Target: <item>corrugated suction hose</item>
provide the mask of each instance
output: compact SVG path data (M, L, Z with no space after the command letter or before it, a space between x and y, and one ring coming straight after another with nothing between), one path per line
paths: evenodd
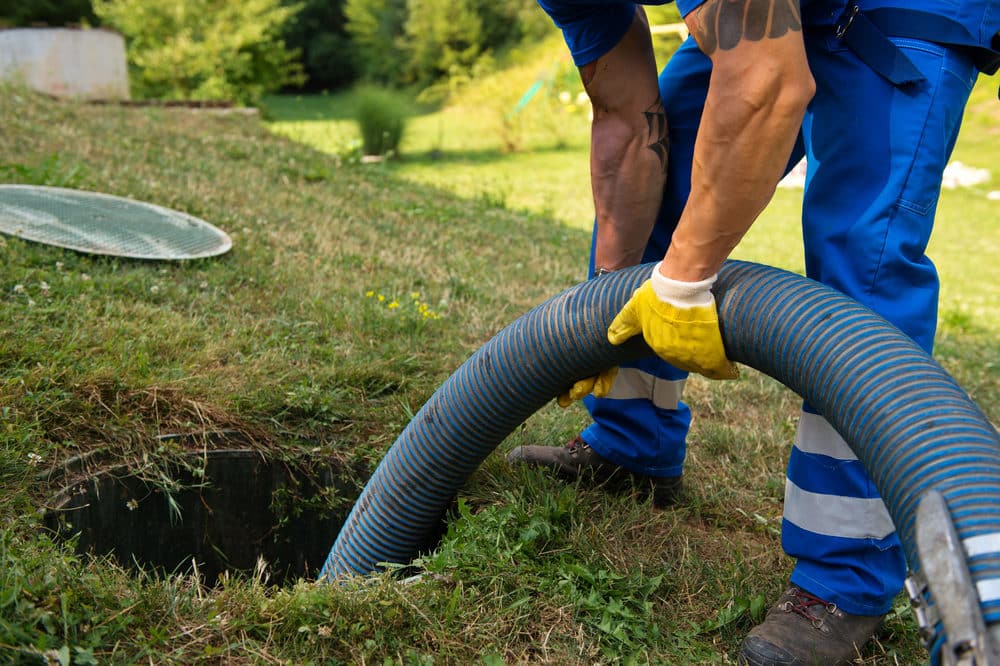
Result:
M827 287L792 273L753 263L730 261L722 268L715 290L728 357L776 378L818 409L847 441L872 478L895 523L911 566L916 564L915 519L919 499L929 489L939 489L946 501L960 539L980 544L968 561L987 625L1000 623L1000 547L993 547L1000 539L1000 436L985 416L945 371L904 334L865 307ZM382 562L407 563L429 542L452 499L470 475L509 433L573 382L611 366L648 355L650 350L638 339L617 348L606 341L606 331L612 319L650 272L652 263L586 281L546 301L511 323L467 360L426 403L389 450L362 493L333 545L320 577L332 580L375 571Z

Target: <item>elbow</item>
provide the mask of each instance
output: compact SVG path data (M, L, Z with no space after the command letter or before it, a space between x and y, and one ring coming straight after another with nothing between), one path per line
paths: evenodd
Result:
M712 85L719 99L725 101L726 106L734 112L752 117L777 119L800 120L815 93L816 84L804 56L800 61L762 58L753 63L728 60L723 63L716 63L712 76Z
M749 92L751 106L760 109L766 109L770 115L800 121L817 88L810 70L806 67L799 71L790 74L788 71L777 73L768 80L764 80L753 90Z
M634 123L630 123L620 114L595 113L591 139L591 165L592 175L598 178L614 177L629 160L630 156L641 154L640 148L646 143L642 134L642 128Z
M785 81L782 85L778 103L782 105L782 110L797 117L801 118L816 92L816 86L815 81L810 71L807 69L797 76Z

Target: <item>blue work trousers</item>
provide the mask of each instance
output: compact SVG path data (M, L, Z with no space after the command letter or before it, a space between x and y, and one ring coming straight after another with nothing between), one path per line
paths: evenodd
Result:
M936 328L938 285L937 271L925 252L931 233L943 172L955 142L966 103L977 74L969 55L961 51L913 39L893 39L927 79L897 87L868 67L829 32L806 30L804 37L817 91L809 106L788 168L807 157L802 224L807 275L860 301L888 319L930 353ZM860 462L825 420L804 404L788 469L782 539L784 550L797 561L790 580L853 614L876 615L888 612L906 574L903 553L888 513ZM608 398L584 400L594 422L581 435L599 454L633 471L654 476L681 475L691 414L680 398L685 374L654 358L623 367ZM694 143L711 75L711 63L689 38L668 62L659 79L669 126L670 149L664 201L644 261L661 259L689 194Z

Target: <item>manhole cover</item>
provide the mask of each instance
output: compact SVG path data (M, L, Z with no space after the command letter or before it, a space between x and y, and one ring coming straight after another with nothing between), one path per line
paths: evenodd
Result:
M189 215L152 204L99 193L61 188L21 185L0 185L0 232L28 240L87 253L141 259L169 260L211 257L227 252L233 243L227 234L209 223Z

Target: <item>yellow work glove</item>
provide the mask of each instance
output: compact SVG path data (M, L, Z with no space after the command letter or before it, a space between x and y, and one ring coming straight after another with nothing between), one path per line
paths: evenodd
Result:
M641 333L649 347L661 358L680 369L701 374L711 379L736 379L739 375L736 366L727 359L722 341L715 301L710 289L717 276L697 282L683 282L667 278L660 273L658 263L653 269L651 277L638 288L613 321L608 331L608 341L616 346Z
M574 402L592 393L597 397L604 397L609 393L618 370L617 366L602 372L598 375L579 380L567 391L558 396L557 402L560 407L566 408Z

